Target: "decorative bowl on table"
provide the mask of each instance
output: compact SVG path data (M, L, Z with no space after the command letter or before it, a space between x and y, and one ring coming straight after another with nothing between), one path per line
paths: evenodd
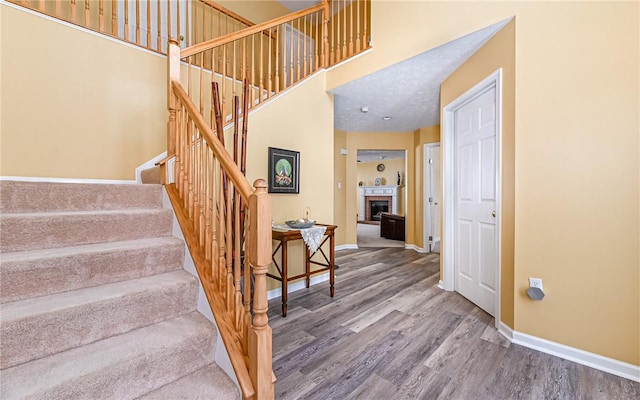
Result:
M315 220L299 219L295 220L285 221L286 225L287 225L292 228L297 229L303 229L312 227L315 223Z

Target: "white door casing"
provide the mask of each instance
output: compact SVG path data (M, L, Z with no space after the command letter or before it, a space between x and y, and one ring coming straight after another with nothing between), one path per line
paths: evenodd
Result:
M440 143L424 144L424 163L425 169L424 174L425 180L424 185L425 189L424 204L424 250L428 252L432 251L439 252L440 247L442 195L440 173L441 168L440 161Z
M442 258L443 262L443 280L440 285L447 290L456 290L494 316L498 327L500 319L500 222L501 164L501 68L443 108L443 211L444 221Z

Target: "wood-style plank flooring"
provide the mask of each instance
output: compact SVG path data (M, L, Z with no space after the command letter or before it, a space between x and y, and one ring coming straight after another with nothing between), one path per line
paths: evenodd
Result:
M438 254L425 255L400 248L345 250L336 253L336 296L331 299L327 281L290 295L288 316L282 319L280 298L271 300L269 313L273 334L274 371L277 377L276 399L365 399L369 400L430 399L640 399L640 384L568 361L510 343L495 331L493 318L455 292L446 292L437 288L439 265Z

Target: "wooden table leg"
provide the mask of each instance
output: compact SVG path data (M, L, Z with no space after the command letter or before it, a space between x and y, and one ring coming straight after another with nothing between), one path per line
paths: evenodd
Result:
M285 238L282 244L282 250L281 254L282 258L281 262L282 268L282 283L281 287L282 307L282 313L283 317L286 317L287 313L288 287L287 286L288 281L287 279L288 275L287 274L287 266L288 256L287 252L288 244Z
M330 293L331 297L334 297L334 293L335 273L334 248L334 237L333 232L330 236L330 289Z
M305 266L306 284L306 288L309 288L310 286L310 251L308 247L304 242L303 244L305 248Z

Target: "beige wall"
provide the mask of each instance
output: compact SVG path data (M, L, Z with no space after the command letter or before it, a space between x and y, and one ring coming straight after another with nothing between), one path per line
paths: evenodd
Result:
M416 206L415 223L415 244L420 248L424 248L425 244L424 237L424 207L425 203L424 194L424 145L430 143L435 143L440 142L440 125L421 128L414 133L415 151L416 156L415 171L415 194L416 198L415 202Z
M334 194L334 223L340 228L335 231L336 244L345 244L346 232L346 192L351 189L346 186L347 168L347 155L341 154L341 149L347 149L346 132L342 131L336 130L334 134L334 187L336 188Z
M382 185L397 185L397 172L400 172L403 178L405 175L405 159L394 159L392 160L382 160L370 162L362 162L357 164L357 177L358 183L363 181L363 186L374 186L376 177L382 178ZM377 171L377 165L382 164L386 167L382 172Z
M513 181L514 204L503 198L503 220L514 219L514 234L503 225L503 248L514 246L513 286L503 285L504 296L510 296L507 290L513 291L513 328L518 331L636 365L640 364L639 198L639 108L639 3L464 3L415 5L429 15L431 29L447 33L462 23L473 27L500 19L507 13L516 16L515 24L504 29L514 31L515 45L514 104L504 103L505 118L514 113L515 134L510 144L508 131L503 132L506 140L503 197ZM468 88L498 62L508 65L504 47L494 42L477 54L443 86L443 101ZM541 303L529 300L525 293L530 276L543 278L547 295ZM508 262L511 255L502 251L503 279L509 280ZM508 311L509 298L502 297L503 310ZM507 84L505 97L511 89ZM513 172L507 167L513 162Z
M270 0L220 0L215 2L240 15L256 24L270 20L289 13L291 12L279 2Z
M310 217L320 223L332 224L334 220L334 150L333 97L325 92L325 73L320 73L291 89L287 95L280 97L251 113L248 123L247 178L252 183L259 178L267 179L268 147L276 147L300 152L300 194L271 194L273 219L277 225L289 220L302 217L306 206L311 209ZM302 241L289 243L289 275L296 275L303 272L303 265ZM269 278L269 289L279 286ZM339 234L343 227L339 226L335 234Z
M2 90L1 153L0 174L6 176L28 176L105 179L134 179L134 168L166 150L166 70L164 58L90 34L81 34L75 29L37 17L5 5L0 5L2 9L1 24L2 38Z
M515 130L515 21L511 21L443 83L441 89L441 103L444 107L476 84L500 68L502 69L502 94L503 98L502 119L502 165L501 232L502 236L500 257L501 263L501 320L510 327L514 326L514 200L515 191L514 180L514 160L515 150L514 146Z

